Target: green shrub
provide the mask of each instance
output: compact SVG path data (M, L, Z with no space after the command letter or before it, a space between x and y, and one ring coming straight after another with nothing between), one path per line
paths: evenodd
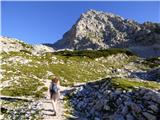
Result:
M28 48L32 49L33 47L33 46L26 43L22 41L16 41L19 42L24 48Z
M152 68L160 66L160 57L156 57L152 58L149 58L143 61L142 64L143 64L150 67L151 68Z
M111 49L101 50L82 50L78 51L78 50L73 51L69 51L65 50L66 51L61 51L53 53L53 54L58 55L66 56L71 57L75 56L84 57L84 56L92 59L102 57L106 57L110 55L114 55L119 53L123 53L129 56L133 56L134 54L131 52L127 50L118 48L109 48Z
M31 54L31 52L27 50L20 50L20 52L22 52L26 53Z

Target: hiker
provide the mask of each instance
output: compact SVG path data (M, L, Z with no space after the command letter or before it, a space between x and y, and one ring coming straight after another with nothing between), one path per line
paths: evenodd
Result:
M57 113L56 107L57 103L57 101L59 98L60 94L59 89L60 91L60 82L59 78L55 77L57 78L53 78L52 80L49 88L50 92L50 97L53 107L55 117Z

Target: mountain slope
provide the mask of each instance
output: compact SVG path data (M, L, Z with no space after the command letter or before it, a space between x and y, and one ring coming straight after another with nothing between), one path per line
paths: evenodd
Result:
M142 46L149 47L152 49L158 49L159 52L160 50L157 48L160 48L160 32L159 34L160 29L160 25L159 23L155 23L147 22L143 24L138 23L132 20L126 19L123 18L117 15L115 15L111 13L105 13L100 11L90 10L85 13L81 15L77 22L73 25L71 29L64 34L62 39L53 44L54 49L74 49L78 50L91 49L105 49L114 47L123 48L128 48L132 47L133 51L138 45L138 48ZM153 50L152 54L154 55L152 56L159 56L160 54L155 54Z
M31 53L35 55L42 54L46 52L52 52L56 51L52 48L44 45L38 44L40 45L31 45L24 42L20 40L14 38L6 37L2 36L1 38L0 36L0 47L1 45L0 53L7 52L12 52L10 51L19 52L27 52L31 54Z
M61 80L61 86L67 86L67 88L73 88L70 86L83 82L93 81L108 77L110 78L119 77L118 81L113 82L120 87L124 88L139 87L146 87L151 89L160 90L159 68L160 64L159 65L160 58L148 59L142 59L136 56L130 52L124 49L117 49L113 48L105 50L99 50L67 51L52 52L46 51L42 51L44 46L39 46L38 48L18 40L11 38L2 37L0 42L3 44L3 48L0 53L1 58L0 65L1 93L4 96L1 105L2 114L0 117L5 120L10 120L22 118L23 119L36 119L38 120L48 118L49 116L45 114L48 109L46 106L51 105L46 98L47 91L50 81L54 76L58 76ZM69 108L68 101L69 97L64 95L64 99L60 101L64 104L64 113L68 115L71 105ZM135 81L130 81L133 77ZM79 103L83 103L86 101L82 101ZM28 101L29 98L33 101ZM23 44L22 49L20 46ZM63 92L67 92L66 90Z

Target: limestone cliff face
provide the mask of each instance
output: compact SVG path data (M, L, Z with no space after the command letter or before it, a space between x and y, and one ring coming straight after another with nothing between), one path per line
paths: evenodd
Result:
M123 18L117 15L115 15L111 13L107 13L100 11L90 10L83 14L82 14L75 24L72 27L69 31L64 34L62 39L53 44L53 47L57 49L76 49L80 50L87 49L104 49L112 47L117 47L126 48L136 46L146 46L156 44L160 45L160 32L159 34L160 28L160 24L147 22L143 24L138 23L132 20L126 19Z

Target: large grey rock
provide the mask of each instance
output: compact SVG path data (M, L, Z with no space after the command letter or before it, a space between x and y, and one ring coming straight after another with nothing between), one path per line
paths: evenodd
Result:
M133 117L130 113L126 115L126 120L135 120L134 115Z
M155 68L148 71L148 76L150 80L154 80L158 82L160 82L160 67L156 68ZM156 64L160 64L160 62L158 63ZM159 57L159 59L160 59L160 58Z
M119 114L115 114L113 117L113 120L125 120L124 116Z
M128 106L126 106L123 108L121 113L124 115L126 115L129 111Z
M110 106L106 105L104 105L103 109L107 111L109 111L111 109Z
M148 108L152 110L157 113L159 110L159 108L155 105L150 105Z
M139 113L143 110L136 104L134 103L130 103L132 104L130 105L132 110L137 113Z
M147 112L143 112L142 114L148 119L146 120L156 120L156 116L153 115Z
M100 101L96 102L96 104L94 106L95 109L99 111L100 110L101 110L103 106L103 102L101 101Z
M96 117L95 116L94 120L102 120L100 118Z

